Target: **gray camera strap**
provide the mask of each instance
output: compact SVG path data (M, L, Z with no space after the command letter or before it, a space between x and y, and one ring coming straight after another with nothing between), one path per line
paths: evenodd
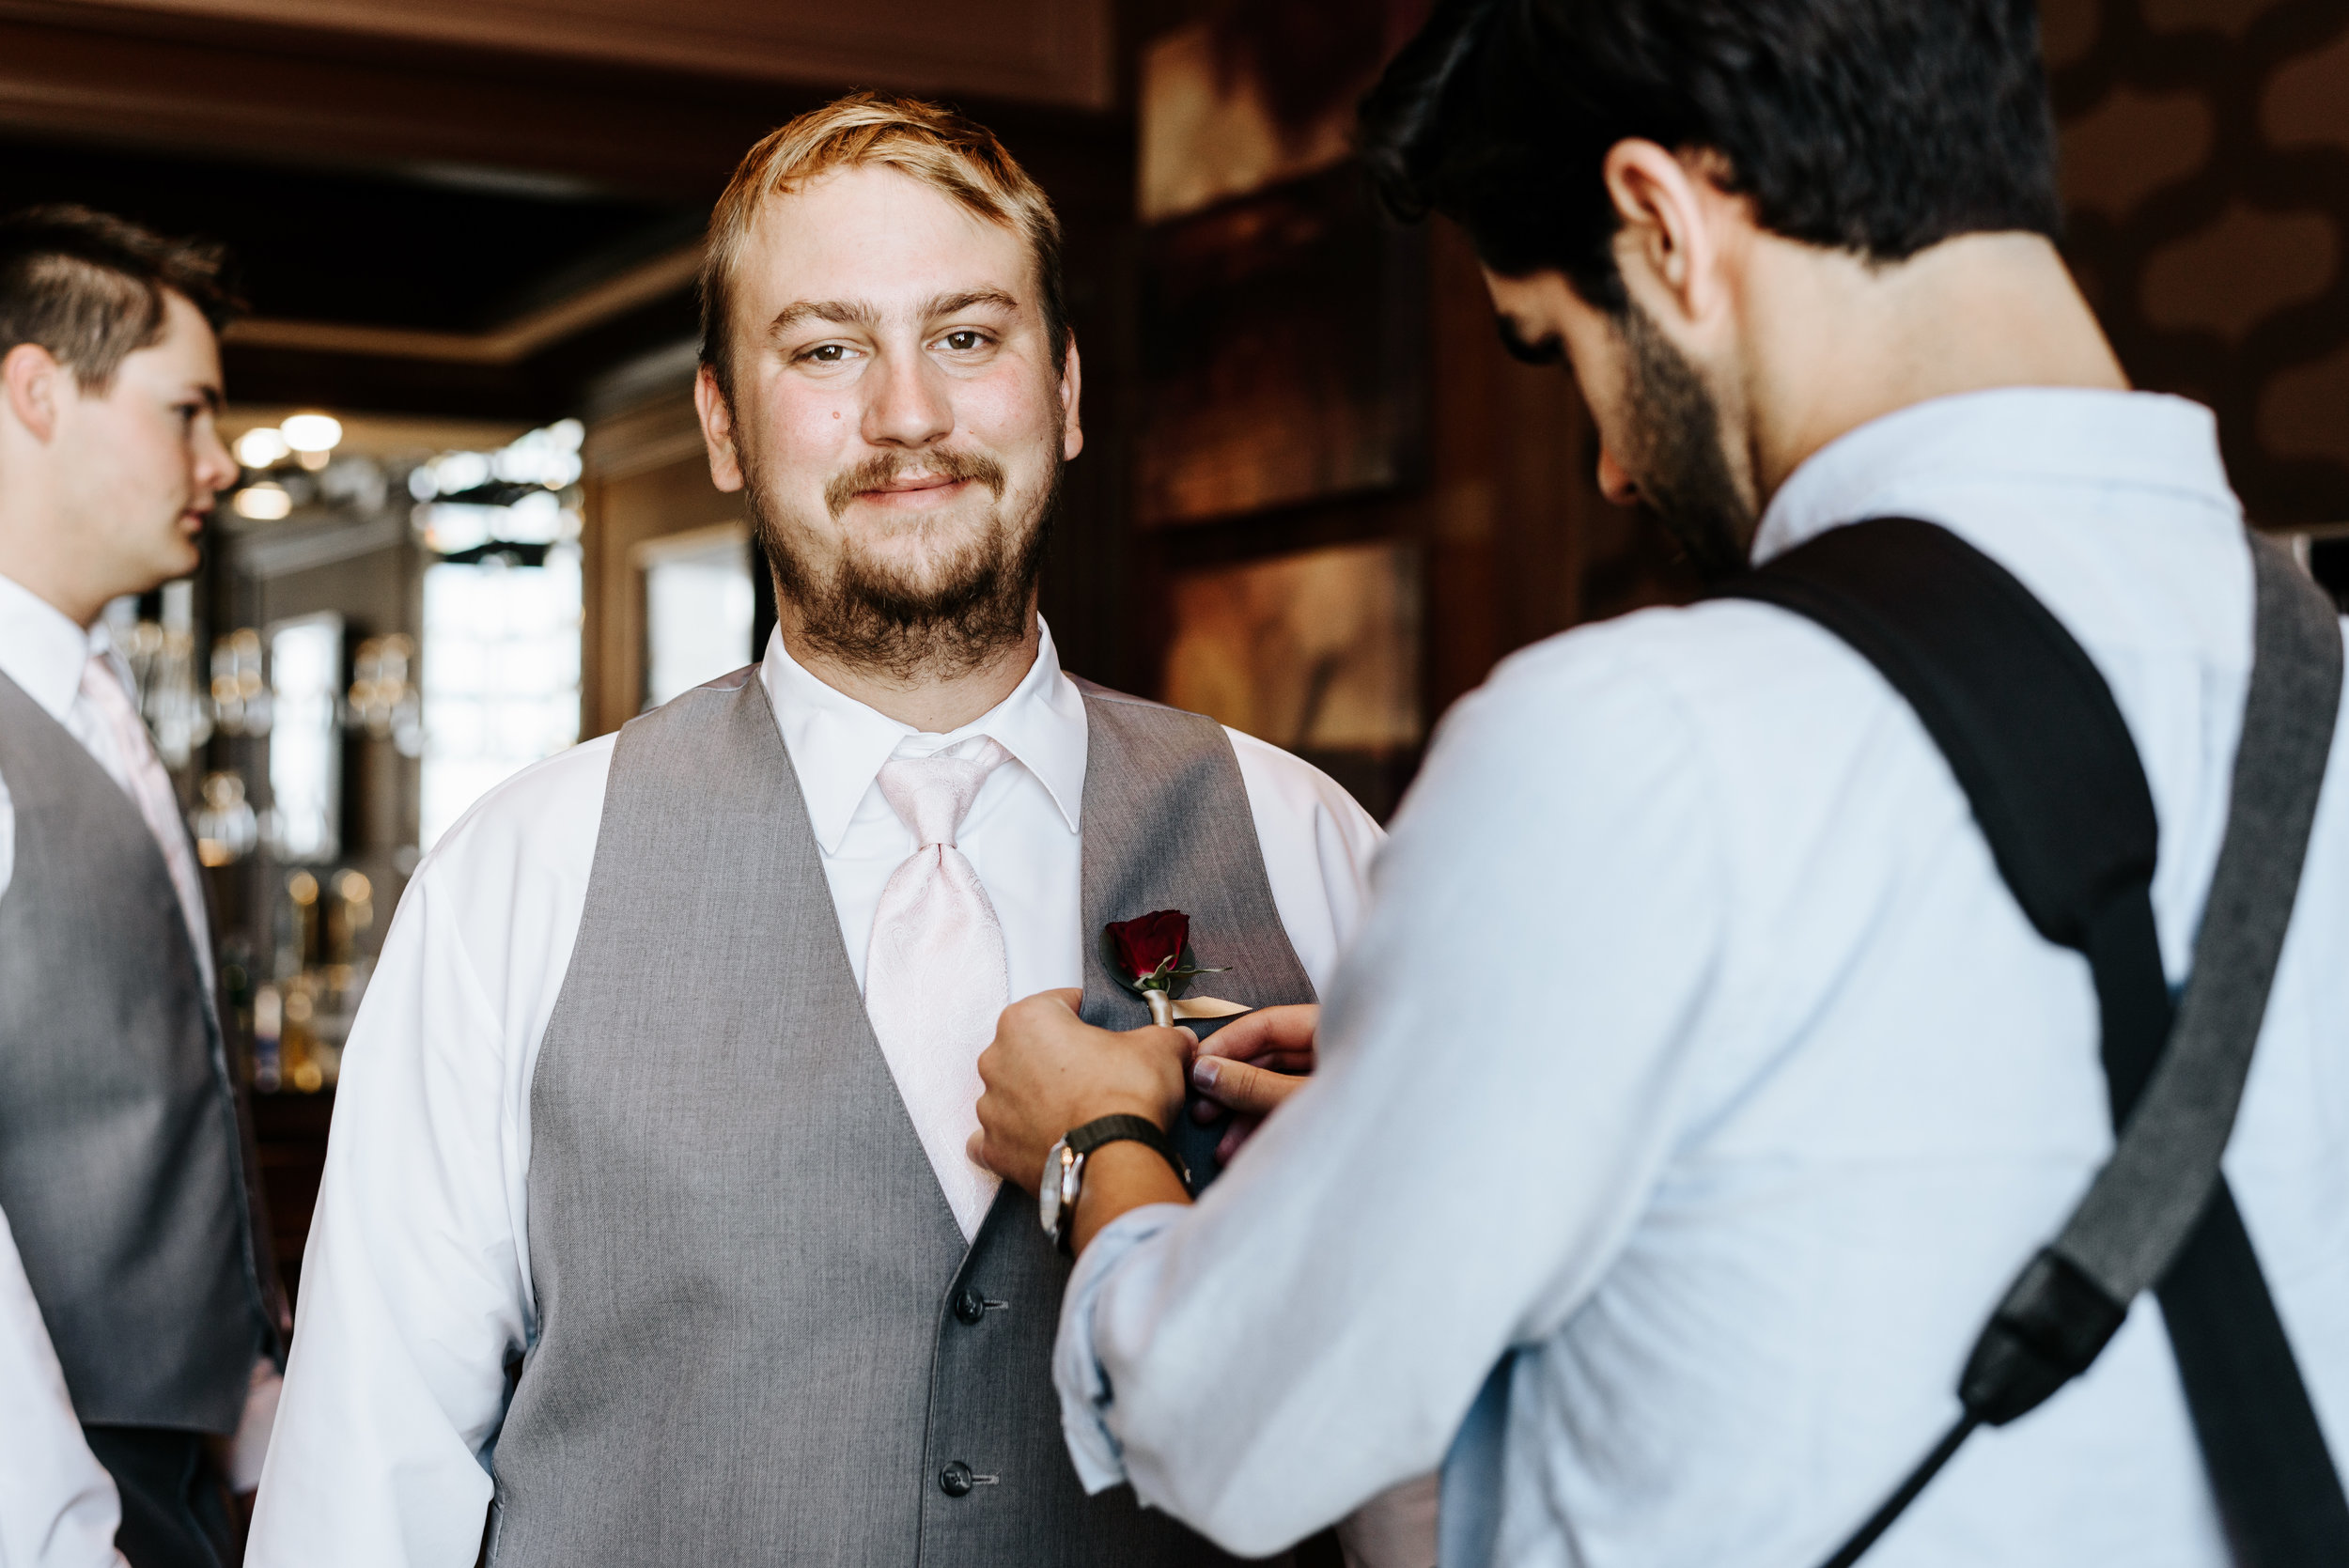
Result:
M2253 1568L2349 1561L2349 1505L2221 1167L2296 893L2341 695L2342 646L2336 609L2276 546L2254 536L2255 655L2224 838L2182 1005L2171 1006L2149 898L2157 836L2150 792L2118 706L2084 650L2012 575L1946 530L1909 519L1879 519L1829 531L1720 591L1805 613L1853 644L1909 700L1956 773L2009 886L2042 936L2087 955L2096 986L2117 1148L2057 1237L2030 1261L1983 1330L1960 1378L1961 1419L1826 1567L1850 1568L1977 1428L2023 1416L2092 1362L2143 1289L2156 1290L2223 1522L2238 1563Z

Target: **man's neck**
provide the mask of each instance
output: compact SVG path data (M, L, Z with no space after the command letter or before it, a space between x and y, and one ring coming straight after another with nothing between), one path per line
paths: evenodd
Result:
M1755 285L1745 297L1752 377L1744 396L1751 417L1753 474L1763 504L1808 457L1859 425L1930 398L2016 385L2127 391L2126 376L2051 242L2033 234L1962 235L1889 267L1782 241L1765 241L1757 250Z
M1024 639L1001 649L972 668L947 675L916 674L908 678L872 666L845 662L803 636L786 604L777 628L786 650L795 662L830 687L893 720L927 734L946 734L976 721L1005 700L1033 668L1040 647L1041 627L1031 609Z
M0 506L0 573L59 611L86 631L95 624L112 596L97 595L48 550L39 548L40 541L13 526L19 520L5 516L5 508Z

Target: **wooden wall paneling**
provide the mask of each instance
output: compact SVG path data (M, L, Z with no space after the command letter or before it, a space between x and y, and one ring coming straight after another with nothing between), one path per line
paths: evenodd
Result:
M2254 520L2270 524L2322 524L2349 519L2349 7L2337 0L2049 0L2043 28L2061 144L2067 256L2134 382L2193 398L2215 410L2230 477Z
M1044 564L1040 610L1051 628L1064 668L1122 690L1145 690L1155 671L1145 671L1125 594L1133 567L1131 504L1134 229L1129 214L1130 183L1117 179L1112 199L1062 203L1067 305L1081 360L1083 451L1068 467ZM1117 159L1105 175L1129 170L1127 140L1109 155Z

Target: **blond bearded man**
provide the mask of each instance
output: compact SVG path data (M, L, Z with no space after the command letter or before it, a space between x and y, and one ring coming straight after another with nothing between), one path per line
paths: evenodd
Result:
M1063 465L1082 448L1080 358L1060 307L1057 225L1043 195L986 131L927 105L860 95L791 123L752 149L712 218L698 401L715 482L740 494L776 566L779 626L761 660L508 782L436 846L403 901L349 1049L279 1431L264 1478L252 1560L267 1565L469 1565L485 1545L493 1564L1182 1564L1224 1560L1210 1545L1120 1492L1088 1498L1066 1460L1047 1361L1066 1264L1037 1227L1034 1203L970 1160L978 1056L1009 998L1074 986L1105 1021L1149 1016L1104 970L1105 923L1179 908L1226 999L1258 1005L1309 1001L1355 922L1378 830L1335 786L1301 762L1203 720L1072 682L1034 609L1040 543Z

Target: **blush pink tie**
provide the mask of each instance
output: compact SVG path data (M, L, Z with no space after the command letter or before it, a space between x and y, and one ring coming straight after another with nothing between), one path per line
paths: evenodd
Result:
M881 793L916 840L917 847L886 882L877 910L865 966L865 1001L872 1026L921 1141L966 1240L975 1235L1000 1180L969 1159L965 1145L977 1126L975 1104L982 1090L975 1061L992 1039L998 1017L1009 1001L1005 947L999 920L972 863L956 846L958 830L988 776L1011 755L995 740L983 736L928 758L893 759L880 767L877 781Z
M139 811L162 852L188 929L204 986L209 994L212 985L212 965L207 911L196 861L179 813L177 795L117 668L105 653L93 653L85 666L80 695L104 723L118 768L107 769Z

